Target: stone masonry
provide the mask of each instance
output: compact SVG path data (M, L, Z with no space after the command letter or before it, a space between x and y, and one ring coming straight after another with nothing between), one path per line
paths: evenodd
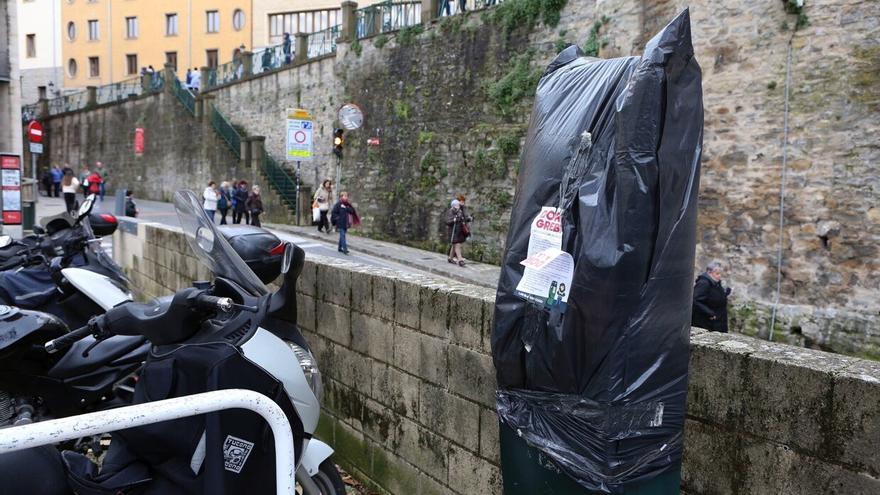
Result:
M787 10L783 0L718 2L699 0L690 3L696 57L703 68L706 117L701 188L697 270L713 259L724 261L732 293L731 328L767 338L776 294L777 266L782 270L774 340L874 358L880 356L880 225L877 132L880 128L880 3L851 0L808 0L800 16ZM250 135L266 136L266 147L275 158L283 157L285 110L296 106L311 109L316 121L316 160L303 166L305 181L315 184L336 174L331 142L337 108L348 101L361 105L366 115L365 128L347 134L342 188L349 189L363 219L362 234L428 249L446 249L442 216L453 194L464 193L475 220L466 256L496 262L502 253L517 170L517 159L531 105L528 95L506 104L490 91L507 81L511 92L528 90L530 81L565 44L594 42L603 57L639 54L646 40L687 3L673 0L567 0L556 27L538 23L506 27L526 14L511 15L522 0L507 0L503 6L432 22L424 27L338 45L336 53L207 91L224 114ZM167 174L180 165L157 157L171 189L202 182L207 174ZM168 146L189 146L194 139L171 118L167 123ZM107 143L85 141L88 149L70 154L78 159L116 152ZM104 128L121 134L119 151L129 153L131 119ZM61 127L72 128L89 120L83 116L66 116ZM780 229L783 154L786 161L783 223ZM786 140L784 113L786 92L790 109ZM161 199L158 187L148 187L146 196ZM369 137L380 138L380 146L366 146ZM149 180L157 174L131 173ZM106 116L121 110L101 109Z
M393 274L331 258L309 257L298 285L298 321L318 360L324 379L324 411L317 435L336 449L335 460L375 489L391 494L501 494L497 418L494 412L494 370L489 352L494 292L425 276ZM761 493L867 495L880 492L880 363L738 336L696 331L692 333L682 492L690 494ZM114 257L149 295L167 294L208 275L191 254L179 229L125 220L114 237Z

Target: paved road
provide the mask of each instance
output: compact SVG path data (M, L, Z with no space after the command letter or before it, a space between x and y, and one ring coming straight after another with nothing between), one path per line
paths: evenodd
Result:
M499 268L495 266L477 263L471 263L464 267L448 264L444 255L390 243L349 235L351 254L347 255L338 252L336 247L337 235L318 234L316 229L272 224L270 228L279 238L296 244L310 254L343 259L399 272L430 274L441 277L491 288L496 288ZM139 219L167 225L179 226L179 221L172 204L138 199ZM37 217L56 214L64 209L63 199L40 197L38 202ZM100 212L114 213L115 201L108 195L103 202L96 203L95 211ZM5 232L17 237L20 235L20 227L7 227ZM108 249L111 245L109 239L102 244Z

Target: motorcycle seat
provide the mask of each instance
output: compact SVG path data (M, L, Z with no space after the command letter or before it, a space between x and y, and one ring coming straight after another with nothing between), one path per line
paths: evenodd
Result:
M99 344L90 351L87 357L83 357L83 351L95 342L94 337L90 336L74 343L64 355L48 373L50 377L60 379L72 378L84 375L103 367L111 364L114 360L118 359L143 346L143 359L146 359L149 346L146 342L146 338L139 336L114 336Z

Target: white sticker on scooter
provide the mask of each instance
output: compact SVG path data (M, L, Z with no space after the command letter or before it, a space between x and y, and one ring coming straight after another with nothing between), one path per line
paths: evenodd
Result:
M243 468L254 446L254 443L229 435L225 439L223 446L225 469L238 474Z

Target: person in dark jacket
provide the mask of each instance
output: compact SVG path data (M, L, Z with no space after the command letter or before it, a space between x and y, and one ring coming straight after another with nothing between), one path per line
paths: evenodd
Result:
M261 227L260 216L263 212L263 205L260 193L260 188L258 185L254 185L251 192L246 201L246 209L250 215L250 225Z
M460 200L454 199L451 204L446 216L447 236L450 240L451 245L448 255L448 263L456 263L460 266L465 266L465 260L461 251L462 245L470 235L469 228L467 224L471 220L466 214Z
M228 182L224 181L223 180L217 193L218 195L217 209L220 213L221 216L220 225L227 225L226 217L232 202L231 195L231 190Z
M696 279L693 295L692 318L692 326L724 333L728 332L727 298L730 293L730 288L724 288L721 283L722 269L720 262L714 261L707 266L707 270Z
M127 190L125 194L125 216L133 217L137 217L139 211L133 199L133 194L131 190Z
M345 254L349 254L347 243L346 235L349 228L360 223L355 209L349 201L347 192L344 191L339 194L339 200L334 206L331 212L331 223L337 230L339 234L338 251Z
M233 206L233 224L240 224L243 218L246 225L250 223L250 216L246 206L246 204L248 197L248 182L243 180L237 183L232 194Z

